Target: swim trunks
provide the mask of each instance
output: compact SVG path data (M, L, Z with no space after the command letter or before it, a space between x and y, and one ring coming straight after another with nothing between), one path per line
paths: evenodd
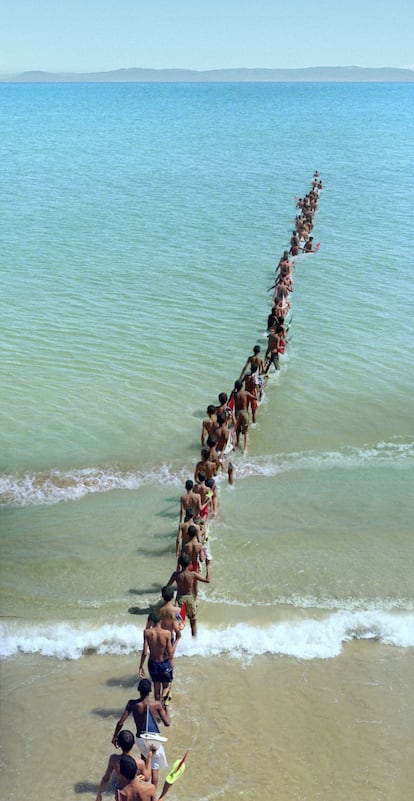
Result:
M184 595L182 596L177 596L177 602L180 606L185 601L187 615L190 620L194 620L197 618L198 608L198 602L196 598L192 595Z
M157 750L151 759L151 768L154 770L166 767L168 763L167 762L165 751L163 746L161 743L159 744L154 741L145 740L137 736L136 741L138 747L144 760L149 752L149 750L151 745L156 745Z
M197 559L195 560L189 564L188 569L190 571L199 573L200 571L200 565Z
M240 410L236 412L237 426L243 434L247 431L249 424L249 418L247 410Z
M257 400L251 399L253 398L248 398L248 403L252 411L252 412L257 410L258 404Z
M170 661L169 659L162 661L157 662L150 659L148 661L148 668L152 681L155 682L170 683L173 679L173 672Z

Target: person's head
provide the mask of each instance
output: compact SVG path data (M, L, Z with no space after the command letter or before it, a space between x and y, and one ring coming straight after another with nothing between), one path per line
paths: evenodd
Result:
M132 732L128 730L122 730L117 737L117 743L120 748L125 752L129 752L132 748L135 742L135 738Z
M119 766L120 772L122 776L130 782L135 778L137 771L137 764L134 758L128 755L122 755L120 759Z
M152 686L151 682L149 679L143 678L145 679L141 679L137 686L138 691L139 691L142 698L146 698L151 692Z
M149 615L148 619L153 626L158 625L161 621L161 619L158 613L154 610L152 610Z
M167 602L171 602L174 596L174 591L171 585L167 585L162 588L161 593L163 599L167 604Z
M226 421L226 414L223 412L219 412L217 415L217 421L219 424L219 426L223 426Z
M188 508L185 513L185 522L187 522L195 516L195 512L193 508Z
M213 416L211 415L215 414L216 408L216 406L212 404L209 404L207 408L207 415L209 416Z
M197 536L197 530L196 526L192 525L190 525L187 533L190 540Z
M203 483L204 482L206 478L206 474L202 471L199 471L197 474L198 481L201 483Z
M255 355L259 354L261 350L261 346L259 345L255 345L253 349L253 351Z
M194 482L190 479L188 479L185 483L185 489L188 491L192 490L194 485Z
M215 434L209 434L208 438L207 439L207 444L209 448L210 448L214 447L217 443L217 438Z
M205 461L208 459L210 451L209 447L207 447L203 446L201 449L201 458L204 462Z
M234 384L234 387L237 392L241 390L242 388L242 382L240 380L236 380Z
M190 563L190 558L188 554L182 553L179 559L179 562L180 566L184 569L188 568L188 567Z
M223 392L222 392L218 395L218 399L221 406L222 405L226 404L228 400L228 396L227 393Z

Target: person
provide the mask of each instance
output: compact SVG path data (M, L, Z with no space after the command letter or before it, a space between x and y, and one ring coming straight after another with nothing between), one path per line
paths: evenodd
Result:
M287 299L289 296L289 290L285 284L282 282L277 285L274 294L273 302L276 304L276 308L278 308L278 304L281 299Z
M291 308L291 305L288 299L288 295L282 295L279 299L276 304L276 313L277 317L284 321L287 315Z
M180 501L180 523L182 523L187 509L190 508L194 509L194 513L197 515L203 515L203 506L200 498L200 494L194 491L194 481L188 479L185 483L186 494L181 496Z
M267 322L267 332L272 329L275 325L277 320L276 313L276 307L277 306L273 305L270 314L268 315Z
M217 421L219 424L219 428L215 431L216 443L216 451L220 454L222 459L223 453L226 449L230 452L232 449L232 432L229 426L225 413L219 412L217 415Z
M253 366L257 366L259 375L264 372L264 363L262 358L260 355L261 349L260 345L255 345L253 349L253 355L248 357L243 367L238 380L243 380L243 379L248 367L252 368Z
M234 386L234 397L236 420L236 442L239 444L241 434L243 434L244 440L244 452L247 452L248 442L248 435L249 423L248 406L249 398L255 401L256 399L254 395L243 388L242 381L236 380Z
M215 431L216 443L216 450L219 455L220 453L220 465L223 472L227 472L228 478L228 482L231 486L234 482L234 468L231 459L231 453L234 447L233 440L234 430L230 428L224 411L217 414L217 421L219 424L219 428Z
M197 483L195 486L195 492L199 494L201 499L202 511L200 516L202 523L206 525L208 523L210 506L211 503L212 514L215 518L217 514L218 501L215 482L213 477L208 479L204 471L200 470L197 473Z
M116 784L115 793L126 785L126 780L120 775L120 762L121 756L128 755L134 759L138 773L142 774L146 780L149 780L151 773L151 765L150 761L153 752L149 751L145 761L139 757L137 758L131 753L135 744L135 739L133 733L128 730L121 730L117 738L117 747L122 748L122 755L115 753L110 756L108 762L106 770L100 782L96 798L96 801L102 801L102 795L114 775L116 776Z
M279 355L285 353L285 332L282 325L277 325L275 330L269 333L268 342L268 361L266 365L267 370L269 370L272 363L277 371L280 369L279 364Z
M190 508L186 510L186 514L183 522L179 526L178 533L176 541L176 554L177 560L180 555L182 551L183 544L184 544L189 540L188 534L190 527L194 527L197 532L197 537L201 543L201 529L200 525L196 524L194 520L195 516L194 510Z
M209 563L207 563L205 577L199 573L189 570L190 560L189 554L181 554L179 561L179 569L173 572L166 585L177 584L177 591L176 600L179 605L185 602L187 615L190 621L191 631L193 637L197 635L198 602L196 592L196 586L199 581L206 583L210 583Z
M161 620L161 627L171 633L172 650L174 655L179 641L182 635L182 631L186 624L182 619L179 607L173 603L174 593L173 589L168 586L164 586L161 591L162 598L154 607L154 611L157 612ZM148 617L147 626L150 626L150 621ZM200 540L201 543L201 535Z
M137 767L134 759L128 755L123 755L120 759L119 767L121 776L125 783L123 789L118 790L117 797L117 801L155 801L156 797L156 786L150 782L143 780L143 777L137 773Z
M173 668L171 662L173 658L174 654L172 643L172 632L167 629L163 629L161 625L161 617L156 611L152 611L148 619L150 628L145 628L143 634L143 646L139 668L139 675L143 678L145 677L144 664L148 655L148 670L154 685L154 696L156 700L160 700L161 694L161 684L164 692L169 691L173 678Z
M200 563L204 561L204 553L202 543L197 538L197 531L193 525L188 531L188 541L183 546L182 552L188 555L190 559L189 570L199 573L201 569ZM197 590L197 584L195 589Z
M206 447L209 450L208 461L212 462L215 466L215 474L216 476L221 465L221 454L218 449L217 442L217 428L215 433L208 436L205 448Z
M288 292L293 292L294 290L294 286L291 274L287 273L283 278L280 283L280 287L286 288Z
M250 395L254 397L248 397L248 406L251 410L252 416L252 423L255 424L256 422L256 412L258 404L259 378L257 365L251 367L251 372L244 377L243 381L245 390L247 390Z
M311 235L308 240L306 242L304 246L304 253L309 253L313 252L313 238Z
M127 703L121 717L117 722L112 740L113 745L117 746L118 737L123 725L131 713L133 715L136 727L136 741L142 755L146 757L151 750L151 776L152 782L156 788L159 777L159 769L167 766L167 762L163 745L157 743L157 750L153 754L151 748L152 743L140 737L140 734L146 731L147 723L147 716L148 712L160 718L162 722L166 727L170 727L170 719L169 710L164 703L158 700L151 700L150 697L152 686L150 679L141 679L137 687L140 694L139 699L130 699Z
M275 270L276 273L284 267L286 267L290 268L289 255L288 249L287 251L286 249L283 253Z
M214 404L210 404L207 408L207 413L208 417L204 420L202 424L201 441L201 446L204 446L206 440L209 435L215 432L218 427L216 417L216 407Z
M221 412L225 413L230 428L235 428L236 422L232 403L230 398L229 400L227 393L221 392L218 396L219 404L216 408L217 413Z
M197 463L194 470L194 481L197 481L198 474L201 470L204 473L207 480L214 479L218 469L217 461L210 459L210 446L202 446L200 454L200 459ZM197 489L194 490L197 492Z
M291 252L296 249L298 249L298 238L297 231L293 229L292 234L290 241L290 247L289 254L292 255L297 255L297 251L296 253Z

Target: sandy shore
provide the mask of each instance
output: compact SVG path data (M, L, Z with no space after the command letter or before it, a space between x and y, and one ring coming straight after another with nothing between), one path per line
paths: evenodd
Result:
M188 768L182 780L170 791L171 800L220 799L228 801L236 796L246 799L267 798L283 801L327 799L337 801L407 801L414 785L414 765L409 755L414 734L414 654L370 641L351 642L340 656L331 660L300 661L286 657L262 656L245 663L220 657L207 659L184 657L178 660L172 707L173 723L166 748L170 763L189 747ZM37 657L24 657L2 663L2 797L43 801L51 773L57 778L60 800L93 799L111 749L110 742L114 725L127 699L135 696L137 658L89 655L77 661L63 662Z

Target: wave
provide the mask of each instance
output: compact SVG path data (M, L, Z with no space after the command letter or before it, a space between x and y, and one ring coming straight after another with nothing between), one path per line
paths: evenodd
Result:
M225 656L237 659L244 659L265 654L283 655L305 660L334 658L340 654L344 644L354 639L373 639L387 645L405 648L414 646L414 615L410 613L392 613L376 610L353 612L344 610L321 619L309 618L294 622L281 622L264 627L241 623L224 628L214 629L201 626L197 638L192 638L188 626L185 630L176 657L181 658L187 656ZM92 630L85 625L74 626L68 623L49 625L28 625L14 621L3 623L0 627L0 655L3 659L22 654L37 654L62 660L75 660L91 653L102 655L126 655L138 652L142 644L141 630L135 625L107 624Z
M188 468L164 464L146 471L122 469L116 466L93 467L66 471L54 470L20 474L0 475L0 504L10 506L21 506L55 504L66 501L75 501L90 493L102 493L120 489L137 490L144 486L182 486L189 474ZM268 477L294 470L393 466L404 469L414 467L414 440L407 442L381 442L373 446L353 447L348 446L338 450L291 452L293 453L253 457L235 455L236 475L238 480L253 477Z

